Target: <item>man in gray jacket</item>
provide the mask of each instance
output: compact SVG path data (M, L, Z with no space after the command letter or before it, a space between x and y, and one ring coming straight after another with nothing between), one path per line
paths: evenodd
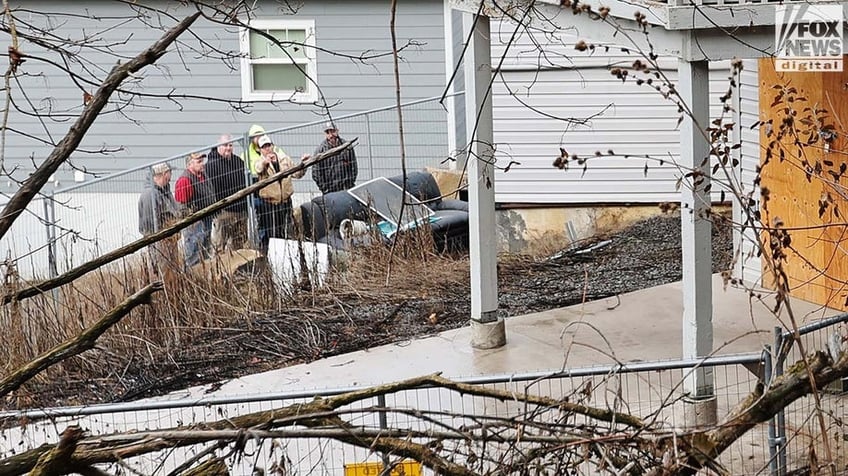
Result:
M139 232L145 237L163 228L171 221L177 218L179 214L179 209L170 189L171 169L167 163L163 163L152 166L152 180L148 182L138 201L138 210Z
M358 170L356 156L353 148L349 148L334 156L322 161L312 167L312 175L313 179L323 194L340 191L347 190L355 186ZM325 139L315 151L314 156L346 142L339 137L337 127L331 122L327 122L324 127Z

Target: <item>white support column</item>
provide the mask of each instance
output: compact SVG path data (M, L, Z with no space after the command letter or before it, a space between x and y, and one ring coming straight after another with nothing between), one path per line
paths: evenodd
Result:
M490 29L489 18L484 16L465 15L466 32L473 31L464 61L467 137L471 140L467 163L469 198L471 308L472 347L486 349L503 346L506 342L504 322L497 317L497 248L495 215L493 125L492 104L489 88L492 76L490 44Z
M444 15L445 61L447 88L447 92L452 95L462 91L465 86L463 70L457 68L460 62L464 43L463 30L463 18L465 14L452 8L450 2L446 0L444 4ZM450 96L445 99L445 104L447 111L447 124L448 152L455 160L449 163L449 168L465 170L466 153L464 148L467 144L465 126L465 102L463 96Z
M685 117L681 125L681 166L685 169L699 172L698 178L686 181L682 188L681 207L683 266L683 358L698 358L710 355L713 349L711 267L712 263L711 240L711 222L706 213L710 206L710 194L704 190L710 182L709 145L703 132L709 123L709 63L705 61L690 62L679 59L679 80L677 89L681 100L689 106L692 116ZM684 387L692 399L701 400L713 396L714 388L712 368L696 369L686 380Z

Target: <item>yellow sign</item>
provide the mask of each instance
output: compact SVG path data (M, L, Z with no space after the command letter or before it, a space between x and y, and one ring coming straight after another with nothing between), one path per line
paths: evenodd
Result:
M378 476L383 468L382 462L366 462L362 463L344 464L344 476ZM395 466L391 472L391 476L422 476L421 464L415 461L407 460Z

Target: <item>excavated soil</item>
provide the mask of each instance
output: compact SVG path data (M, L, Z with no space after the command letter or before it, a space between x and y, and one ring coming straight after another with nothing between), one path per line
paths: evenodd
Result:
M467 325L470 311L467 257L457 257L454 277L436 289L425 285L417 292L367 292L335 292L322 295L295 296L285 312L269 312L258 315L241 327L237 322L226 328L204 332L167 361L127 367L120 378L63 382L61 386L39 388L32 402L41 405L98 403L130 400L157 395L199 384L209 384L209 389L215 389L215 383L235 377L380 345L408 341ZM505 318L571 305L681 280L680 215L664 215L645 220L614 234L596 237L547 256L536 257L505 255L499 258L499 311ZM729 268L732 251L731 230L729 224L717 222L713 229L713 272Z

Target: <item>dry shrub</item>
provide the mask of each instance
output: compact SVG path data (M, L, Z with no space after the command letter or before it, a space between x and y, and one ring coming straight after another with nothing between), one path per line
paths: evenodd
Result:
M165 284L164 291L155 294L151 305L137 307L104 335L98 343L97 349L57 365L40 375L36 383L71 374L84 375L102 375L106 372L121 372L132 360L165 361L175 352L182 350L191 339L208 329L225 327L238 320L242 326L249 326L253 312L267 310L276 303L266 293L269 276L258 274L249 279L240 277L222 277L210 262L184 273L181 262L164 259L154 248L137 253L88 274L63 287L36 297L4 306L0 312L0 326L9 344L0 349L0 357L5 361L4 374L17 368L58 344L75 336L90 326L116 305L151 282L161 279ZM11 269L5 269L5 292L28 285Z
M0 313L0 328L5 336L5 345L0 346L0 358L4 363L3 369L4 374L31 360L32 356L37 355L39 347L38 328L44 323L50 321L44 318L44 314L49 314L49 306L44 303L38 303L32 300L22 302L14 301L7 305L2 306ZM20 277L14 264L8 261L2 265L3 277L3 293L13 293L26 286L27 282ZM39 301L44 301L42 296Z
M228 330L252 328L254 319L266 319L270 315L296 314L298 319L337 319L338 302L351 295L376 302L438 295L445 289L460 289L469 286L468 260L464 257L436 253L430 230L425 226L400 235L393 247L377 242L372 246L355 248L333 267L324 287L300 287L289 293L275 293L267 266L260 266L250 274L226 275L211 262L186 272L168 249L152 247L88 274L63 287L33 298L3 306L0 315L0 328L8 337L9 345L3 346L0 355L4 358L6 374L56 345L77 335L130 295L153 281L160 280L165 284L163 292L155 293L152 304L139 306L101 337L96 349L54 366L17 393L18 398L36 397L52 379L70 383L98 379L121 381L126 373L181 360L196 344L215 345L202 340ZM6 292L28 285L9 268L4 272Z
M130 295L156 279L165 282L164 290L156 294L151 305L139 306L102 337L96 350L54 367L42 375L47 379L69 374L79 375L121 371L132 361L164 361L174 354L185 349L192 339L207 331L232 327L250 329L253 316L311 305L339 298L339 293L404 296L420 296L423 292L466 284L468 279L468 261L435 253L432 237L427 226L400 235L392 247L379 243L351 251L342 266L334 268L324 288L311 288L306 296L302 289L290 294L280 294L270 291L272 281L266 267L249 276L225 276L211 261L185 272L175 252L176 242L163 242L90 273L63 287L36 297L4 306L0 315L0 327L7 336L9 344L0 350L7 373L60 343L77 335ZM10 268L4 273L6 292L28 285Z
M387 246L375 238L373 245L354 248L348 253L345 272L337 274L329 287L342 290L346 287L359 293L367 293L376 295L391 294L397 297L421 296L423 291L441 289L445 287L466 286L469 280L468 269L469 263L465 256L434 252L435 247L429 227L424 226L399 235L393 246Z

